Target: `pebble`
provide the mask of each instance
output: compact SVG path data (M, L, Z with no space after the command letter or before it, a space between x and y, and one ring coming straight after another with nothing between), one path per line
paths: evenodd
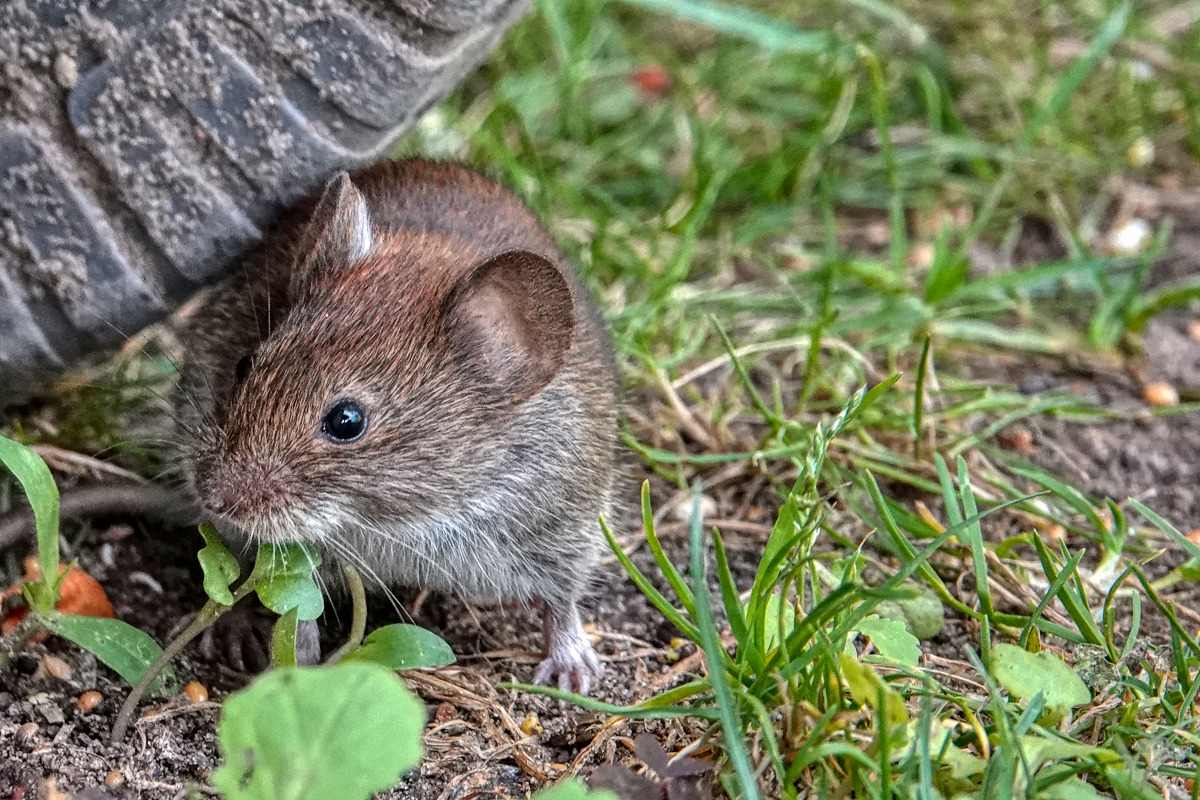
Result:
M194 704L206 702L209 698L208 689L198 682L193 681L187 684L183 690L189 701Z
M1164 382L1153 382L1145 385L1142 390L1143 398L1147 404L1153 407L1166 407L1179 405L1180 399L1177 391L1171 384Z
M43 658L42 665L42 671L49 676L62 680L70 680L72 673L71 667L62 659L52 655L47 655Z
M544 729L538 717L533 714L531 714L524 719L520 725L520 730L525 734L529 736L539 735L543 733Z
M77 700L77 706L80 711L85 714L93 710L103 701L102 693L92 690L82 693Z

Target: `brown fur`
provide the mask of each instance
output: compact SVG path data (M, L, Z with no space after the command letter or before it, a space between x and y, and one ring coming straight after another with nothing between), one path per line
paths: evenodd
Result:
M320 199L298 210L249 258L238 275L211 293L184 326L194 374L186 389L193 412L185 470L201 507L216 511L224 530L259 540L311 539L382 585L419 584L489 598L546 599L554 608L572 611L600 549L597 517L607 508L615 471L616 430L615 367L600 315L574 271L524 203L499 185L458 165L411 160L379 164L333 184ZM333 444L318 433L329 404L349 397L368 408L368 431L352 444ZM364 203L371 220L370 249L355 260L357 204ZM239 381L236 365L248 355L252 360Z

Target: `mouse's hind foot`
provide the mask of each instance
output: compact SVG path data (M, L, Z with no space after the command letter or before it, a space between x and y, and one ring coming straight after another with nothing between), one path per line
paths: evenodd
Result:
M587 694L602 674L603 669L598 657L583 629L576 604L572 601L564 604L545 604L544 625L546 648L546 657L539 665L534 676L534 683L541 685L555 685L561 690Z

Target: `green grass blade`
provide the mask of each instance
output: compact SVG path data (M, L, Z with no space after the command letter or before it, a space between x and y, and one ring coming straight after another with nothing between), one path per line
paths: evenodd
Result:
M1134 498L1129 498L1129 505L1137 511L1190 556L1194 559L1200 560L1200 545L1195 544L1182 534L1178 529L1155 512Z
M991 616L994 610L990 593L989 574L984 541L981 527L977 521L966 528L966 538L971 550L975 575L976 591L980 600L981 610L985 616ZM964 516L970 519L979 515L965 459L960 456L957 460L959 494Z
M59 551L59 493L50 470L42 459L31 449L11 439L0 437L0 460L17 478L35 514L38 560L43 578L30 584L28 588L34 610L42 614L52 612L56 601L60 558Z
M709 28L723 34L747 39L768 50L804 53L825 53L834 42L829 33L806 31L789 24L782 20L758 13L747 8L722 4L708 0L624 0L629 4L672 15Z
M699 634L695 625L676 609L666 597L652 584L623 551L606 522L602 518L601 526L612 551L632 580L658 610L688 638L694 641L699 641Z
M1122 36L1130 17L1133 3L1125 2L1117 6L1104 23L1082 56L1076 60L1063 76L1048 100L1042 105L1022 131L1012 156L993 185L980 210L964 234L956 253L959 258L965 257L969 248L985 230L1015 175L1018 164L1030 148L1045 124L1062 113L1083 82L1096 68L1104 56Z
M731 573L729 568L725 549L719 531L714 529L713 533L714 543L714 552L717 564L718 575L725 613L730 625L731 631L741 648L746 648L749 643L749 629L742 603Z
M678 570L666 555L657 534L651 505L649 481L643 481L641 493L642 517L648 545L660 569L688 614L695 619L695 612L692 594Z
M725 667L728 657L722 645L708 596L700 504L701 496L698 485L693 499L690 529L690 569L701 645L708 665L708 677L714 693L726 751L733 765L743 800L759 800L757 778L743 739L744 728L737 703L726 676Z
M1057 596L1080 632L1089 643L1104 647L1106 642L1102 632L1097 626L1086 602L1074 592L1064 582ZM1055 566L1050 551L1040 536L1035 534L1031 537L1037 553L1044 573L1053 586L1057 581L1060 572ZM1070 574L1078 578L1078 572L1075 568Z

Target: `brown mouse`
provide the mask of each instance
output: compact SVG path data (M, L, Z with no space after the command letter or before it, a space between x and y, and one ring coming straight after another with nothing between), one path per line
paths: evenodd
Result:
M577 603L589 580L603 542L597 518L608 509L614 480L617 439L616 369L605 326L584 285L530 210L510 191L460 165L414 160L386 162L334 179L317 202L298 209L257 248L229 281L209 292L182 325L191 368L185 371L184 473L198 506L225 534L258 543L307 540L321 548L328 562L350 564L377 586L418 585L481 600L513 599L544 604L546 656L534 679L586 692L600 671L600 664L581 626Z

